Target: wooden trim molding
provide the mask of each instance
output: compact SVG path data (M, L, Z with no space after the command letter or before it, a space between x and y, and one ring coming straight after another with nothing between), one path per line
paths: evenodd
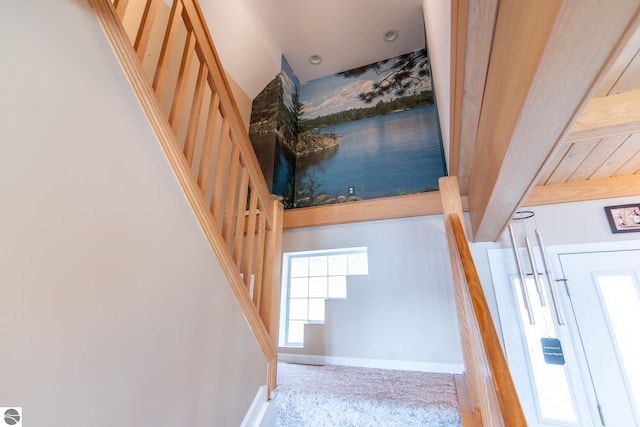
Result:
M583 201L630 196L640 196L640 174L628 175L569 182L565 183L536 186L527 198L523 205L526 206L533 206Z
M295 209L284 211L284 229L290 229L321 226L419 216L442 214L443 208L440 200L442 191L355 202ZM534 206L640 195L640 174L605 178L593 179L557 184L541 185L534 187L522 206ZM463 211L469 211L467 196L461 196L462 206Z
M457 63L459 76L462 80L456 88L462 98L459 108L458 127L457 172L452 169L450 175L457 176L461 194L468 194L469 182L472 162L477 140L481 109L484 101L485 83L488 71L498 7L498 0L467 0L466 10L460 10L461 13L468 13L464 19L468 26L464 31L465 39L458 42L462 44L463 51L461 55L463 59Z
M422 193L385 198L302 208L291 209L284 212L284 229L321 226L358 222L441 214L442 208L439 191L434 192ZM464 200L466 209L466 197Z
M466 46L468 7L468 0L453 0L451 3L451 36L450 74L451 90L450 121L449 174L458 176L460 140L460 127L463 94L464 62Z

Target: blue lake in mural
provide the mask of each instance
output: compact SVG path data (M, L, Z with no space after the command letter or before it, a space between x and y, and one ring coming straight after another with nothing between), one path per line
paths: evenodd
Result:
M296 187L304 186L309 177L315 178L317 188L316 192L323 192L327 195L346 195L350 186L354 187L356 196L367 199L384 197L438 189L438 178L444 175L444 168L436 115L434 104L426 106L341 124L330 128L321 129L320 132L340 134L340 143L338 147L298 158L296 162Z

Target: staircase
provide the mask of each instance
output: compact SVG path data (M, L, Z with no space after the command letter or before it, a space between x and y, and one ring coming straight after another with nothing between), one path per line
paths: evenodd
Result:
M188 201L208 241L220 264L266 360L268 395L276 386L277 357L276 348L280 280L283 206L271 198L219 59L196 0L173 0L169 7L164 0L89 0L123 67ZM469 396L460 406L463 425L508 426L527 426L525 421L467 244L467 238L461 221L462 213L458 184L455 177L445 177L439 182L456 294L456 301L466 372L464 376L454 379L459 395Z
M204 233L221 264L235 296L262 350L268 366L267 383L269 390L275 388L277 363L276 342L279 293L283 205L271 198L228 83L197 2L193 0L174 0L170 7L162 0L89 0L130 81Z

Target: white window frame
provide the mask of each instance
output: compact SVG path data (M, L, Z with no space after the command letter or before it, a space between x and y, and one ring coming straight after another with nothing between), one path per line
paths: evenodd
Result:
M294 342L289 340L290 304L291 283L292 275L291 269L293 260L297 258L311 258L319 256L345 255L364 254L367 261L363 268L367 272L355 272L349 271L349 265L345 274L330 274L327 267L326 275L313 275L309 272L305 275L293 277L294 278L300 278L327 277L327 297L310 297L308 291L306 297L299 297L294 299L307 299L307 319L301 320L306 324L323 324L325 320L310 320L308 306L310 300L319 299L342 299L346 298L346 289L344 297L329 297L328 281L330 277L340 277L344 276L346 281L346 276L368 274L368 254L367 247L353 247L351 248L340 248L327 250L296 252L287 253L283 254L283 267L280 318L279 347L288 347L299 348L304 347L304 336L301 342Z

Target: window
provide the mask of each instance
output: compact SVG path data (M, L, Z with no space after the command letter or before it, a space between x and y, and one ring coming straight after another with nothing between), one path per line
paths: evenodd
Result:
M627 386L635 404L636 411L640 412L640 343L637 338L637 327L640 323L640 296L632 271L626 274L593 273L597 281L601 297L607 316L608 325L615 343L621 366L626 374Z
M534 325L530 325L523 301L519 279L513 276L513 287L515 291L528 352L529 363L539 411L539 416L543 422L556 421L565 422L571 424L577 422L576 414L568 377L564 364L550 364L545 360L541 346L541 338L558 338L557 333L549 304L541 305L540 300L533 277L527 277L525 289L528 294L535 321ZM541 276L539 280L544 280Z
M350 275L368 275L367 248L350 248L325 251L290 253L284 255L284 260L283 301L282 307L280 345L292 347L302 347L304 342L304 325L308 323L325 323L325 299L345 299L347 295L346 277Z

